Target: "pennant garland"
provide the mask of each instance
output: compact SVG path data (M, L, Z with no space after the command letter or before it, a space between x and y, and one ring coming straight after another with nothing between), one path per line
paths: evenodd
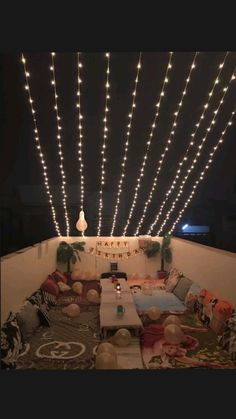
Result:
M112 248L128 248L129 246L129 245L128 241L97 241L96 244L97 247Z
M87 251L83 251L86 253L92 255L96 255L94 256L99 257L110 260L122 260L129 259L136 256L144 253L145 252L141 249L135 249L131 251L119 253L113 253L97 250L93 247L92 247Z

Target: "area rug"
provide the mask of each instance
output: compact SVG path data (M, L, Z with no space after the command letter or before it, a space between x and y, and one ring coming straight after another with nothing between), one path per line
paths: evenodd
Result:
M158 321L146 324L140 338L142 359L146 369L171 369L194 368L227 369L236 369L236 364L230 358L229 354L220 348L217 335L210 329L205 328L199 321L197 321L193 314L185 313L178 316L184 326L183 330L186 336L186 341L175 345L168 343L164 336L164 328L162 324L165 319L169 314L165 312Z

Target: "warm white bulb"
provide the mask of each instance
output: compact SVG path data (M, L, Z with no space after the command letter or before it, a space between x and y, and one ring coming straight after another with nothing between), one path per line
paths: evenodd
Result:
M84 216L84 211L80 211L79 218L76 224L76 226L77 230L82 232L86 230L88 226Z

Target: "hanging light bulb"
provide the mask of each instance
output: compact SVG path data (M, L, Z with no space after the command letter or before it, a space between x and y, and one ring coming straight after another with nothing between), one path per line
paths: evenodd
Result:
M88 226L86 220L85 221L84 211L81 210L79 216L79 218L76 224L76 227L78 231L84 232L87 228Z

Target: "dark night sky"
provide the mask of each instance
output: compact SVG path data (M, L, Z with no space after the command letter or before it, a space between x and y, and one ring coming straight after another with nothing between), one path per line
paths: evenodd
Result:
M26 205L47 205L47 197L42 187L43 183L42 170L34 144L32 116L24 87L24 74L19 54L1 55L1 195L11 195L18 188L21 201ZM103 53L81 53L82 64L81 109L83 114L85 195L85 209L89 226L86 235L95 235L97 230L98 196L101 162L100 157L103 129L106 60ZM101 235L109 235L111 228L124 145L138 58L139 52L123 53L113 52L111 56L110 72L111 98L109 102L106 177L106 185L104 189L104 226ZM125 181L115 235L122 234L132 201L137 177L155 113L156 107L168 60L168 52L144 52L142 58L142 67L137 91L136 104L132 126ZM167 188L176 173L177 163L185 151L195 124L199 118L218 71L218 67L226 52L221 52L200 52L196 61L196 68L193 72L184 103L180 111L173 143L165 159L159 179L158 189L149 208L147 219L140 233L146 234L147 230L161 204ZM77 53L58 53L55 58L56 78L59 101L59 108L62 121L62 140L64 152L64 162L68 188L68 202L72 236L77 234L75 227L79 211L79 169L77 157L77 111L76 107L77 73ZM47 160L49 181L56 196L56 203L62 232L65 233L59 186L60 176L56 137L56 123L49 67L51 62L50 53L26 53L27 65L31 75L30 84L35 106L41 142ZM138 203L126 235L133 235L149 192L157 164L170 131L173 120L173 114L177 108L195 52L174 52L173 57L173 68L170 73L150 151ZM236 148L235 134L236 128L234 123L228 130L223 144L216 154L214 163L197 192L191 207L201 207L210 201L224 201L231 205L236 205L236 168L235 164ZM206 160L207 153L217 140L236 105L236 80L231 86L213 129L210 134L198 164L191 175L186 188L187 193ZM222 94L222 88L227 84L236 65L236 52L231 52L227 59L206 116L196 137L196 147L203 137ZM187 220L190 213L188 209L182 221ZM188 194L184 193L182 203ZM176 196L175 192L169 202ZM47 217L51 217L50 210Z

